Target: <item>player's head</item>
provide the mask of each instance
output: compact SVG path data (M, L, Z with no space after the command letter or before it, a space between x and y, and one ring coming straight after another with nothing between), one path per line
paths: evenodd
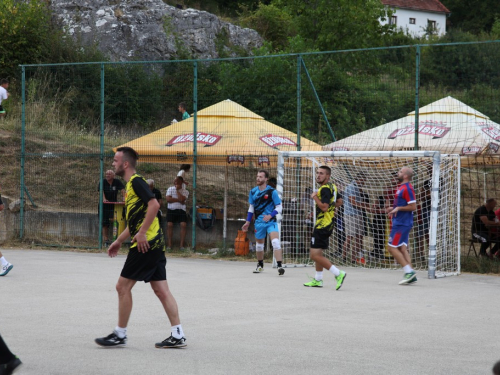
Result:
M362 171L363 172L360 172L356 175L355 180L358 185L364 185L365 181L366 181L367 177L366 173Z
M263 169L260 169L257 174L256 181L258 186L267 185L267 184L269 177L269 173L267 170Z
M497 203L495 199L493 198L487 198L485 202L485 206L488 210L492 210L496 207Z
M147 179L146 181L151 190L154 188L154 180L152 179Z
M414 172L413 171L410 167L402 167L398 173L398 182L406 182L410 181L413 176Z
M136 151L130 147L119 147L116 152L114 157L113 166L115 170L116 175L123 177L127 169L131 169L135 171L136 165L137 165L138 155Z
M6 79L1 79L0 82L0 86L5 87L3 88L8 88L9 84L9 81Z
M110 180L114 179L115 175L115 172L112 170L108 170L105 172L105 176L106 180Z
M180 189L181 188L183 183L184 183L184 179L180 176L177 176L174 180L174 186L178 189Z
M181 113L184 113L186 111L186 107L187 108L185 103L183 102L181 102L180 104L179 102L178 109Z
M331 171L330 167L326 166L319 166L316 172L316 182L321 185L325 184L326 183L330 180L331 172Z
M184 172L189 172L190 168L190 164L182 164L180 167L180 169L186 171Z

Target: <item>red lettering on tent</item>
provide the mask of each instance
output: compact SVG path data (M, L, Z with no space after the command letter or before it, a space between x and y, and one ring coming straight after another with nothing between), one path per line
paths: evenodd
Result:
M205 144L205 147L215 145L222 137L222 136L204 133L199 132L201 133L197 133L197 143ZM194 138L193 134L183 134L174 137L167 142L165 146L172 146L176 144L189 142L193 142Z

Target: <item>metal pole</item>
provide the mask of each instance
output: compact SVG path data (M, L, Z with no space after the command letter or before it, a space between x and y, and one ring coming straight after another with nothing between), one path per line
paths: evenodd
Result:
M297 151L301 151L301 95L301 72L302 56L299 54L297 57Z
M196 205L196 192L197 186L196 182L197 172L197 73L197 63L196 60L193 64L194 71L193 94L193 110L194 114L193 129L193 186L192 209L192 249L195 249L196 245L196 216L197 212Z
M227 209L228 189L228 165L226 165L225 173L224 192L224 198L223 211L224 209L223 216L223 249L225 250L227 247L227 240L226 242L227 236Z
M336 141L333 131L330 125L325 112L323 106L315 89L314 85L310 76L307 68L302 58L301 61L303 67L314 94L322 113L324 119L329 131L331 137L334 142Z
M22 112L21 145L21 170L20 176L21 180L20 199L20 238L22 239L24 235L24 200L25 182L24 178L25 174L25 137L26 123L25 114L26 98L25 94L26 86L25 78L26 80L25 72L25 68L23 65L22 70Z
M105 73L104 68L104 64L101 64L101 70L100 74L101 78L100 87L100 147L100 164L99 193L99 229L98 242L99 240L98 248L102 250L102 233L103 211L103 185L104 163L104 75Z
M429 239L428 276L428 278L432 279L436 278L435 272L436 270L437 246L437 234L438 218L439 196L440 170L440 166L441 156L439 152L435 152L433 158L433 172L432 177L431 200L430 230Z
M417 152L419 149L419 132L418 134L419 126L419 96L420 74L420 45L416 45L416 80L415 103L415 126L414 135L415 141L414 148Z

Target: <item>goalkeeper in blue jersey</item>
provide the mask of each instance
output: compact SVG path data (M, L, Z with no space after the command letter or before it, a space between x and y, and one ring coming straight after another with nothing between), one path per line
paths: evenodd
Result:
M263 272L264 267L264 243L267 232L269 234L278 268L278 275L283 275L285 271L282 265L282 251L279 238L279 231L277 223L276 216L282 212L282 208L281 201L276 190L272 187L268 185L269 173L265 170L259 170L256 178L257 186L250 191L249 198L249 208L246 221L242 228L243 231L247 232L252 219L255 215L255 223L254 223L256 243L256 251L258 263L256 269L252 272L257 273Z

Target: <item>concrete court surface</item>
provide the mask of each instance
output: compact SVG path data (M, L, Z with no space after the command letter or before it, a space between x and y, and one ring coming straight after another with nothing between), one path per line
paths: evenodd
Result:
M110 334L117 322L117 297L114 287L126 256L111 259L105 254L36 250L3 250L4 255L15 267L6 277L0 278L0 332L12 350L24 363L16 374L56 375L63 374L322 374L491 374L491 368L500 357L499 344L500 278L495 276L463 275L430 281L422 271L418 275L418 283L410 286L398 286L403 272L348 268L346 280L341 290L335 292L333 275L325 272L324 288L308 288L301 286L314 271L311 267L288 269L282 278L268 264L263 274L252 274L254 263L186 258L168 259L167 273L171 289L177 300L188 345L186 349L154 349L154 343L170 336L170 326L159 302L148 285L139 282L133 290L134 308L129 325L127 348L104 349L94 344L94 338Z

